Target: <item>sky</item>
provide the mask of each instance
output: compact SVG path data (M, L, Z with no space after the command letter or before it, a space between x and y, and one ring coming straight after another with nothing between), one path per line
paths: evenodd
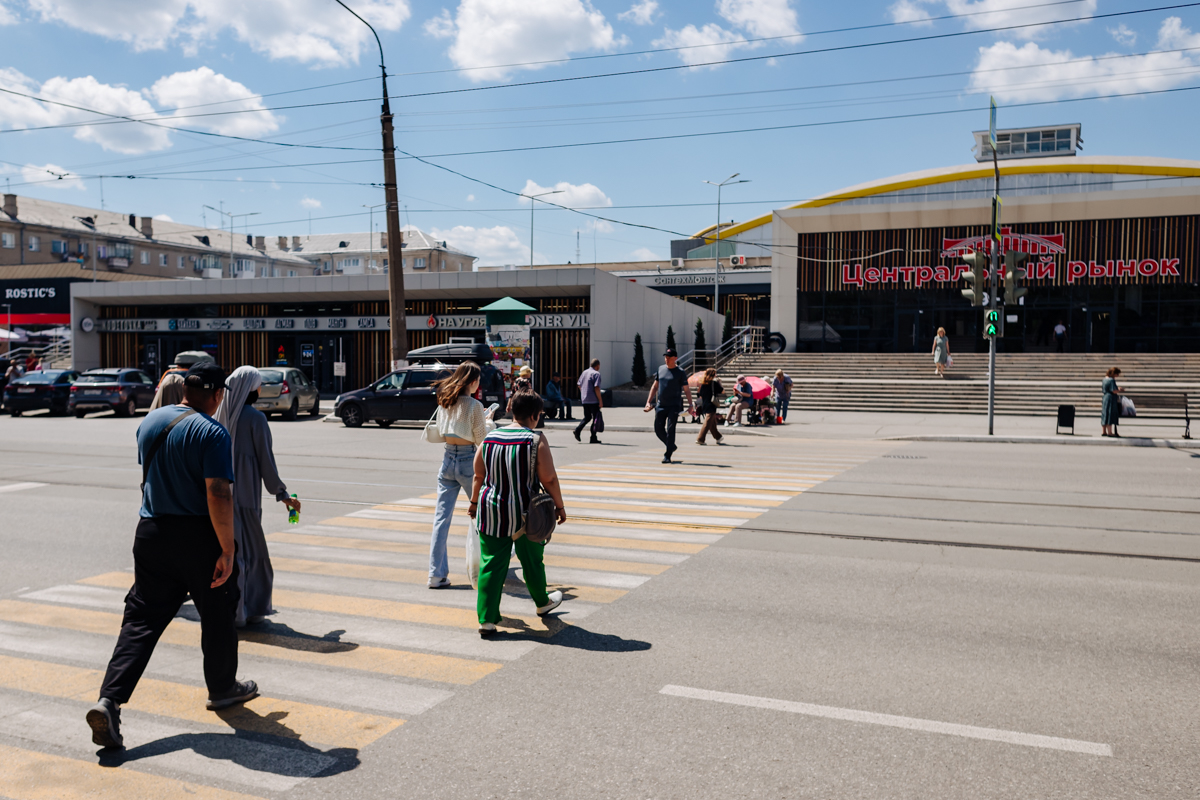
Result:
M691 235L717 220L715 183L737 172L744 182L722 189L721 220L743 220L853 184L922 169L972 163L972 131L986 128L989 94L998 102L1000 128L1081 122L1085 154L1196 159L1200 74L1200 4L1149 0L860 0L838 3L796 0L345 0L379 34L395 120L401 220L480 258L480 265L527 264L530 258L530 200L520 196L556 192L535 203L532 258L539 264L667 258L671 240ZM0 177L13 193L214 227L233 223L237 231L269 237L383 229L379 54L370 29L334 0L0 0Z

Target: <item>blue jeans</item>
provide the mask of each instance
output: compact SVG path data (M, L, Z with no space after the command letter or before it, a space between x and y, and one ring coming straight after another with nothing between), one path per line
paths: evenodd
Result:
M777 415L780 420L786 421L786 419L790 397L777 397Z
M461 487L469 496L472 489L475 448L469 445L447 445L438 477L438 486L430 553L430 578L441 579L448 577L447 540L455 505Z

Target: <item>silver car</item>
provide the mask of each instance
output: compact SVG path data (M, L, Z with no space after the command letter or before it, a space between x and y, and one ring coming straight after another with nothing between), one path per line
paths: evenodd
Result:
M262 381L254 407L268 415L279 412L285 420L294 420L302 410L313 416L320 414L320 399L318 389L300 369L287 367L258 368Z

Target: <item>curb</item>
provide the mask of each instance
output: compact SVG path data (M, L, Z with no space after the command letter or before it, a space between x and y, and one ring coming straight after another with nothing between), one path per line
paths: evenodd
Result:
M1041 436L992 436L970 435L907 435L909 436L886 437L882 441L951 442L978 443L1034 444L1048 444L1082 446L1153 447L1180 449L1200 449L1200 440L1190 439L1158 439L1139 437L1101 438L1077 438L1067 435L1055 437Z

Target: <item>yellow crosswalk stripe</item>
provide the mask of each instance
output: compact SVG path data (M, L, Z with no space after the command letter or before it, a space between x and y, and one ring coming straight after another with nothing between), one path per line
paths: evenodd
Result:
M127 769L116 769L74 759L0 745L0 793L12 800L78 800L107 797L123 800L161 800L165 798L186 797L192 800L258 800L253 796Z
M469 685L499 669L502 664L421 653L365 646L346 649L344 644L244 630L239 633L239 654L262 657L456 684ZM116 636L121 626L121 616L101 611L75 609L11 600L0 600L0 620ZM177 623L169 626L162 636L161 642L181 646L200 647L200 632L198 624Z
M143 677L130 701L123 708L194 722L227 726L238 729L336 747L362 748L403 724L403 720L267 697L260 697L216 713L205 709L207 691L201 688ZM93 701L97 698L103 675L102 671L0 655L0 687L66 699Z
M733 528L727 524L714 525L650 522L637 522L606 517L599 514L572 515L568 521L573 524L603 523L608 525L615 524L625 527L640 529L672 531L702 531L708 533L726 533ZM355 527L385 530L412 530L413 522L342 516L324 520L321 524L342 527ZM391 505L376 508L426 513L432 519L432 510L415 507L400 508ZM417 530L428 530L428 525L419 525Z
M476 630L479 624L475 610L350 596L275 589L273 599L275 606L322 612L347 614L388 620ZM548 636L558 632L566 623L556 617L518 616L505 616L498 627L518 632L541 636Z

